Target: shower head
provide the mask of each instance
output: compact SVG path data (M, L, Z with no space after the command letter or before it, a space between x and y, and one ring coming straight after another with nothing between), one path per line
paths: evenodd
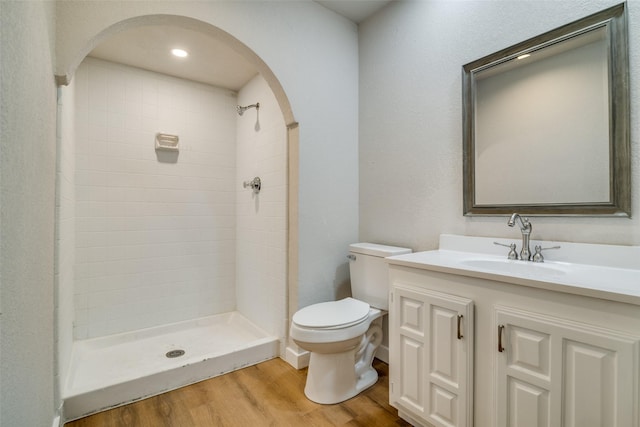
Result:
M241 116L242 116L245 111L251 108L254 108L259 109L259 103L255 103L257 104L247 105L249 106L243 106L237 105L236 109L238 114Z

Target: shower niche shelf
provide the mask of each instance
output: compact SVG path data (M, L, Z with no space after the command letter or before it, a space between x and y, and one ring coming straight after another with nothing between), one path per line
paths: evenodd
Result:
M174 135L162 133L157 133L155 141L155 151L170 151L175 152L179 151L179 135Z

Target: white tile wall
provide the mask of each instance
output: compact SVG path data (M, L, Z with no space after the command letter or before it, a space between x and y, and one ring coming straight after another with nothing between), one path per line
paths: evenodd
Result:
M256 76L238 93L238 103L243 106L260 102L259 112L254 109L247 110L238 120L237 133L238 137L237 158L237 251L236 268L237 304L240 311L249 319L269 332L281 337L286 336L286 297L287 223L287 150L286 127L281 111L273 94L262 76ZM258 175L262 181L262 189L258 195L242 187L242 182L253 178Z
M236 303L236 176L236 94L230 91L87 57L76 74L76 91L75 258L75 339L82 339L137 329L234 310ZM180 136L180 151L176 159L169 155L157 155L154 149L154 137L157 132L176 134Z

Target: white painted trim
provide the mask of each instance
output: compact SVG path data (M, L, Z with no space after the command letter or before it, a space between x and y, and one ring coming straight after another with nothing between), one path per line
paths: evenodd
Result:
M398 416L409 423L414 426L420 426L424 425L423 423L418 421L417 419L413 417L413 415L408 412L406 412L402 410L398 410Z
M309 365L310 355L309 351L298 351L294 348L289 346L286 349L285 356L284 360L292 366L297 369L303 369Z
M53 420L52 423L52 427L62 427L61 420L61 419L60 415L56 415Z
M380 345L377 350L375 354L375 357L380 360L388 364L389 364L389 347L385 345Z

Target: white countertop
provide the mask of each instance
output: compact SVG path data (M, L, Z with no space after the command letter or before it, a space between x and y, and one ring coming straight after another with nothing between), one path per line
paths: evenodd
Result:
M621 246L542 241L531 241L531 252L536 244L540 244L543 248L560 245L562 249L543 251L545 262L540 264L528 261L512 260L507 259L508 248L493 245L494 241L507 244L517 243L519 253L521 243L517 240L447 235L442 235L440 241L440 249L395 256L387 258L389 264L460 275L598 298L640 305L640 246Z

